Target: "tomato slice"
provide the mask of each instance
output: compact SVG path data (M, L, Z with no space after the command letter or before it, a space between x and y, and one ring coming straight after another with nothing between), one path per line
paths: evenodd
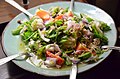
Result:
M85 46L80 43L79 43L76 49L77 50L88 50L90 49L86 48L86 46Z
M46 56L54 58L57 58L57 62L55 62L59 65L62 65L64 63L64 59L59 56L58 56L54 54L49 51L46 51Z
M57 16L56 15L55 19L63 19L63 14L61 14Z
M43 10L38 10L36 13L36 15L43 19L44 20L48 20L50 17L49 13L47 11Z

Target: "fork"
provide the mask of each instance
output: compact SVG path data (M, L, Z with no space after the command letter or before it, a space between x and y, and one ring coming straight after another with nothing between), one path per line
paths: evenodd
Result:
M120 47L116 46L103 46L100 48L104 49L113 50L119 50L120 52Z
M72 62L72 66L70 75L69 79L76 79L77 72L78 68L77 70L77 65L80 60L80 59L73 58L69 58Z
M29 57L31 57L31 55L27 53L18 53L13 55L0 59L0 66L16 58L21 56L25 55Z
M18 4L18 3L13 0L5 0L5 1L13 6L24 13L30 17L30 18L34 16L34 15L29 12Z

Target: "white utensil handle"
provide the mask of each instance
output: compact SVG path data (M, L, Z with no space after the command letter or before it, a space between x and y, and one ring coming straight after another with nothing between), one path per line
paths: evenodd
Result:
M70 78L68 79L76 79L77 71L77 65L75 64L72 65L72 70L70 74Z
M0 65L2 65L16 58L17 57L21 56L23 54L15 54L1 59L0 60Z
M102 46L103 49L115 50L119 50L120 52L120 47L116 46Z
M69 10L72 11L73 11L74 4L74 0L71 0L70 6Z
M27 11L27 10L22 7L17 3L13 0L4 0L13 6L21 11L26 14L30 17L33 17L33 15Z

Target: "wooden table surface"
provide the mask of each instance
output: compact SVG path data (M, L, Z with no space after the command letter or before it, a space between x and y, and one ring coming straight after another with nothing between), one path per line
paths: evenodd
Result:
M77 1L87 3L89 3L97 6L98 7L99 7L104 10L109 14L111 15L114 20L115 20L116 24L120 26L120 20L119 22L120 18L120 9L119 11L120 5L120 0L74 0ZM20 13L21 12L9 4L4 1L6 0L0 0L0 24L8 22L14 18L14 17ZM38 5L52 2L59 1L71 1L69 0L29 0L29 2L28 9L34 7ZM14 0L17 2L22 6L24 6L22 4L22 0Z
M8 22L12 19L18 14L21 12L9 4L4 1L6 0L0 0L0 24L7 22ZM29 2L28 9L38 5L52 2L59 1L71 1L69 0L29 0ZM22 6L23 6L22 1L23 0L14 0L17 2ZM86 0L76 0L82 2L86 2ZM33 2L34 2L34 3L33 4Z

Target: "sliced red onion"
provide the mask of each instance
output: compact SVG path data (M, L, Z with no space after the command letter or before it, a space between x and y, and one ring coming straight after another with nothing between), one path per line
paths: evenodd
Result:
M99 32L103 34L103 33L99 27L100 25L100 23L96 21L94 21L96 28Z
M88 61L94 60L98 57L96 56L92 56L86 60L84 61L86 62L90 62Z
M67 29L68 30L74 26L75 25L75 21L73 21L69 20L67 23L68 26Z
M24 25L23 29L20 31L20 34L26 31L27 29L28 28Z
M45 21L44 20L44 24L49 24L49 23L54 21L54 20L51 16L50 19Z
M45 34L43 32L42 34L42 30L41 32L39 28L38 30L39 34L42 39L47 42L51 41L49 40L51 39L45 38ZM45 28L44 27L44 29L45 29Z
M95 38L94 40L93 38L93 44L98 45L100 44L100 39L99 38Z
M51 66L55 66L56 64L57 59L55 58L47 57L46 61L45 62L46 65Z
M89 24L87 20L83 19L82 18L82 22L86 24Z
M73 53L78 54L80 55L83 51L84 50L82 50L77 50Z
M54 52L57 51L59 52L55 54L60 55L61 54L61 50L57 44L50 44L46 46L46 50Z
M53 44L55 45L55 49L59 51L60 53L61 51L61 50L57 44Z
M45 27L43 23L38 23L37 26L37 28L44 28Z
M91 33L89 29L87 35L92 35L92 31Z
M83 29L84 35L88 36L92 35L92 31L91 33L90 30Z
M80 24L76 23L75 22L74 29L76 30L80 30Z
M30 42L28 44L29 46L34 44L36 42L34 40L30 39Z
M31 57L30 56L29 60L26 61L37 66L39 66L39 63L44 61L42 59L38 59L38 58L34 53L30 53ZM43 65L43 64L44 63L40 64Z
M63 19L67 19L69 17L67 15L63 15Z
M52 21L49 20L47 20L43 22L45 23L43 24L48 24Z
M61 65L56 65L56 66L58 69L61 68Z
M47 52L48 51L54 52L54 50L55 52L54 47L51 47L47 45L46 48Z
M87 35L84 35L82 36L86 39L90 39L89 38Z
M77 63L81 60L77 58L72 57L74 58L70 58L70 59L73 63Z

